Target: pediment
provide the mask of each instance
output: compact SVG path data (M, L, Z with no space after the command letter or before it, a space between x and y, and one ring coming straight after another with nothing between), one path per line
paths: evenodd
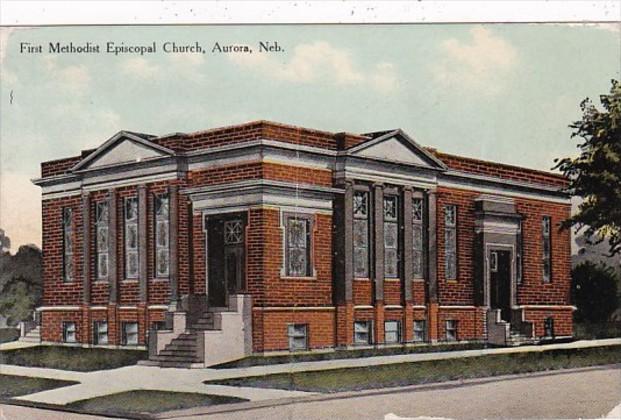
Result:
M120 132L106 142L80 162L73 169L74 171L78 170L97 169L119 165L142 162L142 161L155 159L172 155L174 152L138 136L124 132Z
M419 145L412 139L400 130L395 130L359 145L349 150L348 155L362 158L366 158L416 166L427 167L435 169L446 169L446 167L442 162Z

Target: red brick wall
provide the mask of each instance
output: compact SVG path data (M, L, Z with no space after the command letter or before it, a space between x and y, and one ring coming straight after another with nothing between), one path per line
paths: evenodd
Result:
M528 321L533 322L536 337L544 337L544 322L546 318L550 317L554 319L554 332L555 336L573 336L573 312L571 308L564 307L566 308L528 308L524 310L525 314L525 320Z
M474 199L481 193L443 188L438 188L437 195L437 264L438 294L440 305L474 305L473 268L474 255L473 251L475 218L474 211ZM445 239L444 208L448 205L457 205L457 280L447 280L445 276Z
M353 280L353 301L354 305L371 305L373 301L373 284L371 280Z
M484 338L484 330L485 316L484 311L480 308L474 308L470 309L462 308L454 309L440 307L438 314L438 339L441 341L446 340L446 320L457 320L458 324L457 329L457 334L458 340L480 340Z
M255 310L253 313L253 330L255 333L255 339L253 348L255 352L286 350L289 348L287 332L287 324L308 324L308 345L309 349L315 349L335 346L335 310L322 310L270 311L266 310L260 311Z
M401 305L401 293L402 285L400 280L384 280L384 303L387 305Z
M524 216L522 225L523 233L523 277L522 284L518 286L518 304L522 305L531 304L549 304L566 305L570 303L571 268L571 234L569 230L559 231L559 223L570 216L571 205L550 203L532 200L516 199L517 211ZM552 247L551 252L552 266L550 283L543 283L543 268L542 257L543 253L542 228L542 216L550 216L552 224L551 239Z
M412 281L412 296L414 305L422 305L426 304L426 294L425 285L424 281Z

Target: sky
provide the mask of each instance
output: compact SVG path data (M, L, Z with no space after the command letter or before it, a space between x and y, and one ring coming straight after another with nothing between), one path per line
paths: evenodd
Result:
M330 131L361 133L401 127L421 144L455 154L550 171L556 158L575 155L577 150L568 125L581 117L579 104L586 96L594 99L610 90L610 79L621 77L621 34L619 24L406 24L400 25L290 25L87 27L0 28L0 226L11 239L13 252L22 244L41 244L41 190L29 181L39 176L40 162L79 154L80 150L97 147L121 129L156 134L193 131L263 119ZM159 49L156 54L48 54L48 42L86 44L148 45L155 41ZM207 54L162 53L161 46L167 41L181 45L199 43ZM216 42L222 45L248 45L254 53L211 53ZM278 43L282 52L258 53L260 42ZM41 54L20 54L20 44L43 45Z

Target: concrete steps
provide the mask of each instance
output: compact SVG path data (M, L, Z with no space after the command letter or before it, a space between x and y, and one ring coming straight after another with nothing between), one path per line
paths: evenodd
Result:
M34 343L40 343L41 341L40 330L40 326L37 326L37 327L31 330L24 336L19 338L20 343L21 342Z

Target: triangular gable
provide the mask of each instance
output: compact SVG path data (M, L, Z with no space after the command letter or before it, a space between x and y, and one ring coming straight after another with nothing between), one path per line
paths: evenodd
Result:
M174 155L173 151L164 147L160 146L132 133L121 131L107 141L72 168L73 171L102 168L116 165L132 163Z
M432 168L437 169L447 169L446 165L419 145L411 138L401 130L397 129L383 134L376 138L360 144L348 150L347 155L365 158L376 159L385 161Z

